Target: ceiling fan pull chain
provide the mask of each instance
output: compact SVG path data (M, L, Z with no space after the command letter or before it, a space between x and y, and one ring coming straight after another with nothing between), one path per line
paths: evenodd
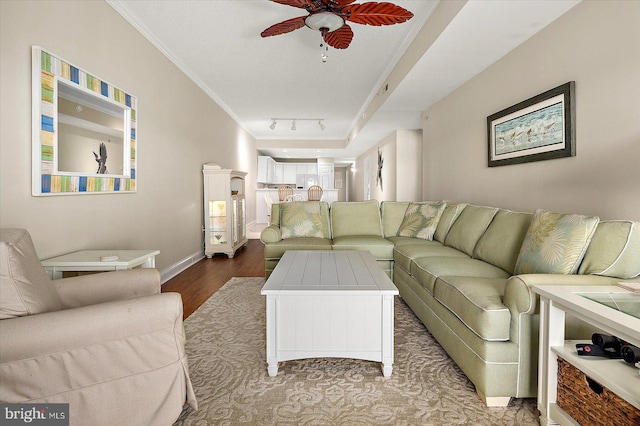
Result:
M326 28L322 28L320 29L321 37L321 41L320 46L322 50L321 55L322 62L324 63L327 61L328 57L328 50L329 46L327 42L326 44L325 38L325 34L328 32Z

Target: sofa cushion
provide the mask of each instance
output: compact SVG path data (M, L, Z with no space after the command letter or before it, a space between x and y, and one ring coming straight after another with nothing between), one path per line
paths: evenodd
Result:
M264 250L265 259L280 259L286 250L331 250L331 240L322 238L304 237L297 238L291 238L274 243L266 244Z
M436 279L443 276L458 276L473 277L502 278L506 279L510 277L509 273L497 267L477 259L453 257L425 257L412 260L410 268L410 273L420 282L422 286L433 294Z
M508 341L510 337L510 327L511 315L509 309L502 303L505 285L508 278L469 277L450 276L438 278L435 285L434 297L455 315L477 335L484 340L491 341Z
M467 205L450 228L445 240L445 245L455 248L471 256L478 241L486 230L496 214L498 210L498 208Z
M469 258L469 256L457 250L450 247L447 247L436 241L413 239L413 244L403 241L395 246L394 253L394 260L397 265L410 272L411 266L411 261L418 258L435 256L442 257L446 257ZM401 237L397 237L392 240L395 242L397 238L403 238Z
M518 213L506 210L499 210L489 226L478 242L474 250L474 257L485 261L499 267L508 272L513 273L518 254L526 233L530 224L533 214L529 213Z
M63 308L62 303L49 278L37 256L29 233L23 229L1 229L0 234L0 320L47 312L57 311Z
M413 237L428 240L432 240L440 218L447 205L441 202L431 203L415 203L411 202L408 206L401 224L398 230L398 236Z
M320 203L316 201L308 201L304 202L293 202L283 203L280 207L280 227L282 239L301 237L311 237L324 238L324 232L323 223L320 210Z
M601 275L625 279L634 278L640 276L640 222L626 221L601 221L598 225L581 264L578 273L585 274Z
M392 260L394 246L392 242L382 237L370 236L364 235L366 236L349 236L337 237L333 239L332 246L332 250L366 250L372 253L372 254L376 260Z
M447 235L451 227L456 220L467 205L468 204L462 203L455 203L448 201L446 201L447 206L446 207L442 214L435 233L434 235L434 239L439 242L444 243Z
M385 238L396 236L399 228L402 222L407 208L410 202L384 201L381 204L381 212L383 228L383 233Z
M383 237L380 209L376 200L371 200L362 202L336 202L332 203L330 211L330 216L333 238L347 236L374 236Z
M537 209L527 232L514 269L514 274L572 274L576 272L598 224L599 218L572 214L559 214Z

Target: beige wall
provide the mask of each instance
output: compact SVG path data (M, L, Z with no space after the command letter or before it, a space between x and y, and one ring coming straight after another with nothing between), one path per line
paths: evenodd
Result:
M380 201L417 201L421 199L422 193L422 173L420 161L422 157L422 132L418 130L395 130L382 140L373 148L357 158L355 175L351 173L352 182L349 189L350 200L359 201L364 200L364 172L365 158L369 158L370 166L369 174L370 182L370 198ZM378 149L382 154L383 161L382 174L382 188L378 184L377 180L378 164Z
M423 161L424 181L423 198L428 199L451 199L529 211L541 208L557 211L598 215L602 218L640 220L640 24L640 1L584 1L499 61L425 112ZM486 117L505 108L571 80L576 81L577 157L492 168L487 167Z
M215 162L224 167L247 171L248 222L255 220L256 148L252 137L104 1L5 1L0 3L0 82L1 86L0 147L0 227L24 227L31 232L39 256L43 258L81 249L117 248L128 249L139 248L160 249L156 267L162 270L202 250L202 163ZM138 97L139 102L138 123L139 147L138 170L138 193L127 194L31 197L31 45L40 46Z

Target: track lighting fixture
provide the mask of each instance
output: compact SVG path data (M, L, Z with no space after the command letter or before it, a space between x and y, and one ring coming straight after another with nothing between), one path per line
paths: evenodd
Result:
M269 128L274 131L277 125L278 121L291 121L291 125L290 129L293 131L297 130L298 122L303 121L312 121L317 122L318 126L319 126L320 130L324 131L326 127L323 122L325 118L271 118L271 123Z

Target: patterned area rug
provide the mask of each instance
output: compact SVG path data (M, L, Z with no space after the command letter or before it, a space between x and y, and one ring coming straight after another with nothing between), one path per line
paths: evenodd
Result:
M534 399L514 399L508 408L487 408L480 401L473 386L402 300L396 297L395 312L395 358L391 377L383 378L380 363L347 359L310 359L281 362L277 377L268 377L265 350L265 297L259 294L264 278L233 278L185 321L190 371L199 406L199 411L186 410L174 425L234 425L249 424L274 425L539 425Z

